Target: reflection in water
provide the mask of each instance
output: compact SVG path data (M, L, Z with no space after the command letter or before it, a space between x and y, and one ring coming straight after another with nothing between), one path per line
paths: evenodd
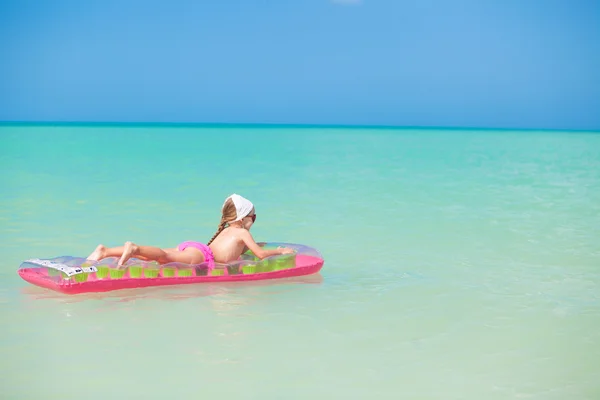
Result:
M251 294L257 290L272 289L269 293L280 293L293 290L294 286L301 284L322 284L323 276L319 273L314 275L269 280L240 282L207 283L127 289L106 292L88 293L73 295L68 295L31 285L25 286L21 291L25 299L30 301L46 299L51 299L63 303L77 303L92 300L101 300L119 302L128 302L146 299L165 301L172 301L239 293Z

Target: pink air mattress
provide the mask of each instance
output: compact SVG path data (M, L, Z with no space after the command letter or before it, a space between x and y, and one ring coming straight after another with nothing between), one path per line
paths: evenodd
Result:
M143 287L201 283L240 281L250 281L293 277L314 274L320 271L324 263L323 257L314 249L306 246L283 243L266 243L265 248L280 246L290 247L296 250L296 254L273 256L260 260L250 253L243 254L240 259L228 264L216 264L214 268L209 268L208 264L191 265L178 263L161 264L133 259L129 260L123 267L117 268L117 258L109 258L94 262L82 258L65 256L48 259L32 259L24 261L20 266L18 272L22 279L34 285L67 294L76 294L94 292L102 292Z

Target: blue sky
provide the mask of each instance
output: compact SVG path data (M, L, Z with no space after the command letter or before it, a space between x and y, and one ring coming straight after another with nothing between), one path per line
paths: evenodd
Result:
M114 1L21 0L0 2L0 121L81 121L336 124L521 128L600 129L600 1L586 0L362 0L314 0Z

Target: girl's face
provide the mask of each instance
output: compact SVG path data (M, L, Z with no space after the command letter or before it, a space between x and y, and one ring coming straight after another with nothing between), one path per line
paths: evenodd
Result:
M243 218L242 222L245 229L250 230L250 229L255 221L256 219L255 209L253 208L247 216Z

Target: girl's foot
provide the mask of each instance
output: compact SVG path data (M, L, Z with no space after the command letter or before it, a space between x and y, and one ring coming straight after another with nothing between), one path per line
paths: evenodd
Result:
M138 250L138 246L131 242L126 242L124 246L124 249L121 257L118 263L118 267L120 267L124 265L132 256L136 254Z
M87 260L96 261L98 261L105 257L106 247L101 244L97 246L97 247L87 258Z

